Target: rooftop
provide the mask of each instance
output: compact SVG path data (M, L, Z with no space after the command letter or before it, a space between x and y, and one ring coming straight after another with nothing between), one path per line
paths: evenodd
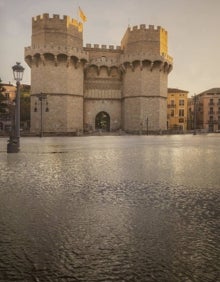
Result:
M199 95L210 94L220 94L220 88L212 88L210 89L205 91L199 94Z
M188 93L188 91L183 90L176 88L168 88L168 93Z

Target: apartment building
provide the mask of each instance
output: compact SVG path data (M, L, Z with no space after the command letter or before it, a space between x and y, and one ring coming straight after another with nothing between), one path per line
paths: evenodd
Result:
M193 97L193 104L192 109L196 108L195 109L195 123L196 129L202 129L208 132L216 132L220 131L220 88L214 88L207 90Z
M171 131L174 131L179 130L183 131L187 130L187 107L188 95L188 91L172 88L168 88L167 103L167 129Z

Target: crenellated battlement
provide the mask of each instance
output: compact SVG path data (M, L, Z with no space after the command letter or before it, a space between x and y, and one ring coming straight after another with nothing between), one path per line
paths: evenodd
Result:
M121 46L116 46L112 45L106 46L108 45L91 44L88 44L87 42L85 49L95 50L100 51L119 51L121 50Z
M42 22L52 26L55 27L58 25L60 26L62 25L65 27L72 25L78 27L78 23L79 24L77 20L72 18L69 16L64 15L63 17L60 17L60 15L54 14L51 16L47 13L43 13L45 14L39 15L37 16L32 18L32 25L36 27L37 25L41 25L42 23Z
M32 18L32 46L38 44L48 44L68 46L72 46L80 48L84 47L83 46L83 37L82 32L83 30L82 23L80 23L75 19L70 18L70 16L63 16L62 18L58 15L54 14L51 16L47 13Z
M160 32L167 34L167 31L163 28L160 26L148 25L148 26L144 24L140 24L139 26L128 27L128 31L132 32L143 31L143 30L148 31L152 33L153 32L157 33Z
M38 15L32 18L34 22L35 21L36 22L40 20L62 20L62 21L67 18L71 18L70 17L65 15L60 18L60 15L56 14L52 14L54 15L51 17L50 16L48 13L43 13L45 14Z
M155 27L157 26L151 25L147 26L144 24L142 24L139 26L128 27L126 32L121 42L121 48L123 49L124 53L129 54L139 52L148 52L152 54L153 56L156 55L168 54L167 41L168 34L166 30L160 26Z

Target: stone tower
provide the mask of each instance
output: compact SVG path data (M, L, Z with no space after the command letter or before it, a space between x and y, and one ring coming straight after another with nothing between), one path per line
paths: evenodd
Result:
M66 15L61 19L58 14L50 17L47 13L32 19L32 41L30 47L25 48L25 59L31 70L31 132L36 133L43 132L59 134L74 134L80 131L95 131L99 130L112 131L120 129L132 133L138 133L142 131L156 132L167 129L167 85L168 75L172 68L172 58L168 55L167 38L167 33L163 28L159 27L141 25L138 27L128 28L121 42L121 46L116 47L96 44L87 44L83 48L83 35L80 23Z
M172 58L167 55L167 32L160 27L155 28L151 24L147 29L145 25L140 25L140 27L134 26L133 29L128 28L121 42L121 47L123 51L120 59L122 67L124 73L123 78L122 103L122 113L124 126L124 130L133 132L145 130L147 126L150 131L167 130L167 101L167 82L168 74L172 68Z
M25 48L25 59L31 70L31 132L39 132L43 123L43 131L48 132L66 133L71 132L75 132L78 130L83 130L83 97L84 65L87 60L88 55L83 50L83 44L82 33L79 29L79 26L77 21L65 15L62 20L58 15L54 15L50 19L49 14L44 14L32 19L32 38L31 47ZM39 93L43 93L45 99L40 102Z

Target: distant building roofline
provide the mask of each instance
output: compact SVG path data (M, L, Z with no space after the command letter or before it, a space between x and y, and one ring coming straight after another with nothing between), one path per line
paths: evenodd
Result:
M189 93L189 91L183 90L176 88L168 88L168 93Z
M220 88L211 88L211 89L204 91L198 94L198 95L213 94L220 94Z
M0 85L3 86L15 86L13 84L9 82L10 83L5 83L1 82Z

